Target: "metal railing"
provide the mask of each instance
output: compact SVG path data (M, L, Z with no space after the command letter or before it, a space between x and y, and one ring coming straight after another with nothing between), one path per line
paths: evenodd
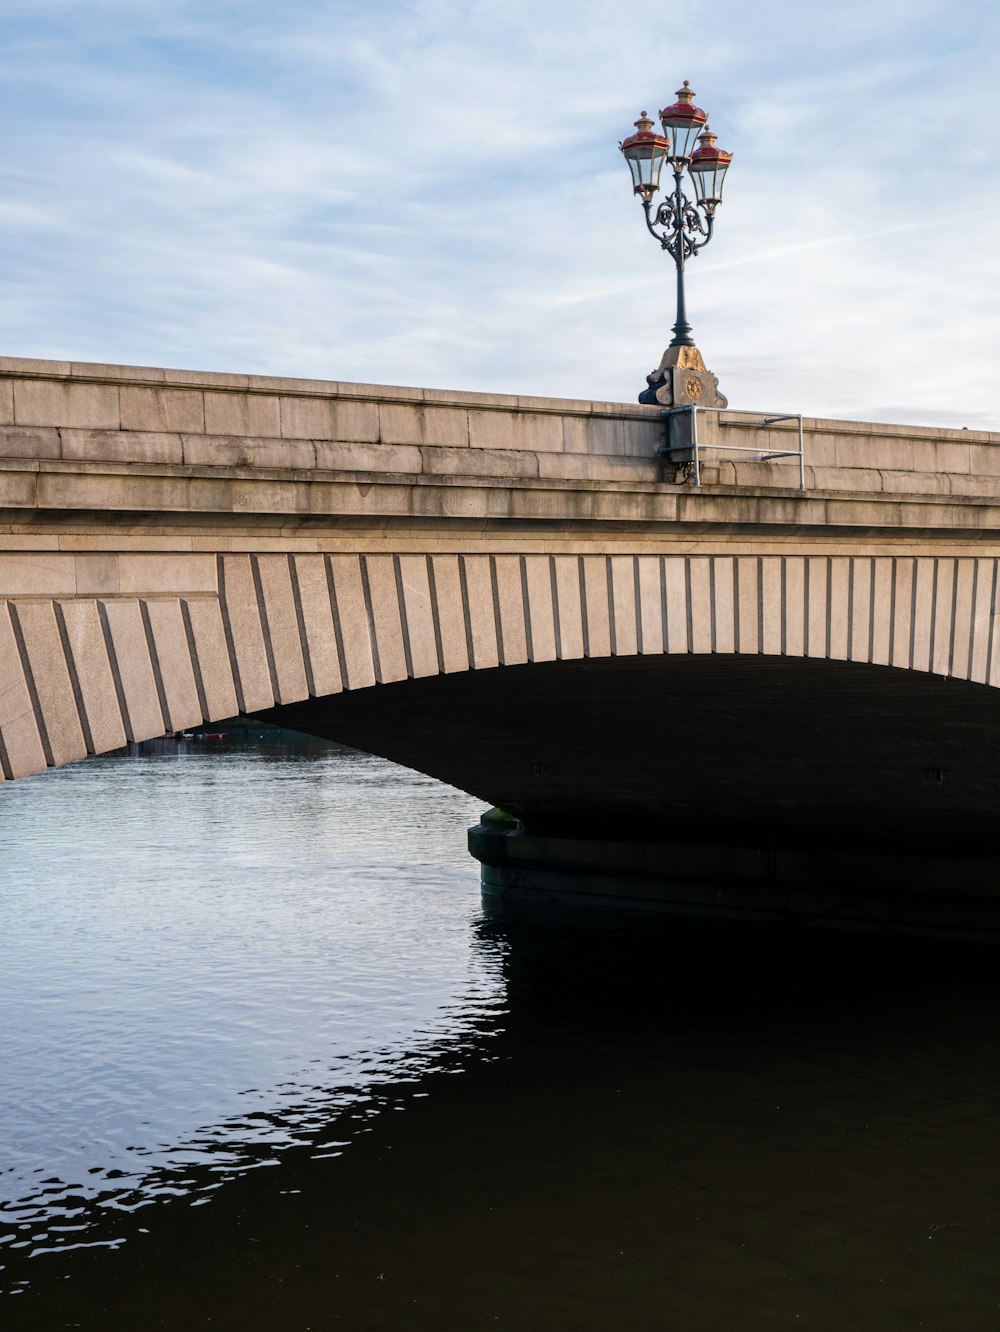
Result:
M668 429L671 439L667 445L659 447L657 451L661 456L671 458L680 454L688 454L693 464L693 482L696 487L700 486L700 458L703 450L728 451L752 455L759 461L770 461L778 458L797 457L799 461L799 490L806 490L805 479L802 414L785 413L762 416L760 420L742 421L742 425L759 428L766 427L785 421L797 421L798 449L764 451L748 446L700 443L697 428L697 417L699 412L712 412L718 415L731 414L746 415L738 409L704 407L693 405L664 409L662 414L669 419ZM690 416L690 441L673 443L673 419L684 415Z

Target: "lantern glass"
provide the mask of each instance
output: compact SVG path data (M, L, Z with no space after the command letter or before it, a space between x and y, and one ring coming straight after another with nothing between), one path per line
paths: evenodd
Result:
M630 145L623 150L632 175L634 192L651 195L658 191L661 171L666 152L664 145L653 142Z
M692 155L698 135L704 126L704 120L699 121L690 117L671 117L660 120L665 132L670 138L671 146L670 157L675 160L688 159Z
M712 158L692 163L689 167L689 172L699 203L721 203L724 178L730 162L724 158Z

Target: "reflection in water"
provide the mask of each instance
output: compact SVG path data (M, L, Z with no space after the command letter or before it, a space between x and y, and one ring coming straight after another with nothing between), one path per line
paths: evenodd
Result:
M129 758L103 758L0 789L3 883L0 895L3 1099L0 1236L15 1290L31 1278L17 1259L91 1244L118 1245L124 1216L174 1196L204 1202L229 1177L276 1162L282 1152L305 1143L331 1154L330 1120L366 1121L396 1094L378 1091L386 1079L415 1078L437 1067L476 1028L502 991L492 957L469 946L469 919L477 910L474 867L463 852L464 828L481 807L469 798L368 756L289 736L262 744L152 743Z
M1000 1181L995 1148L1000 1093L995 952L925 943L827 938L608 918L483 918L462 834L480 808L466 797L374 759L305 742L97 761L0 790L5 878L0 898L4 961L4 1199L0 1249L7 1264L9 1326L467 1329L485 1324L522 1328L831 1329L994 1328L1000 1315Z

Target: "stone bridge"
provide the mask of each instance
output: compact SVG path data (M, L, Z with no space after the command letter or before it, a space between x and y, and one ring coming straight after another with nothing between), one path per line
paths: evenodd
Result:
M791 426L745 412L700 420L707 447L697 490L656 456L666 428L657 408L299 380L0 359L0 770L5 781L165 733L250 712L382 754L467 789L508 812L473 833L488 888L558 887L569 870L581 891L633 900L667 897L685 909L918 923L946 891L962 901L960 927L992 927L993 851L1000 842L1000 641L996 632L1000 517L1000 434L812 420L805 421L806 491L793 460L754 460L789 446ZM862 869L878 890L853 891ZM961 893L949 867L964 857ZM712 454L713 443L751 450Z

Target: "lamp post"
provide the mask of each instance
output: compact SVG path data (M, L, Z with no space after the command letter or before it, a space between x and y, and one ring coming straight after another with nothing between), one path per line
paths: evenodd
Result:
M647 377L648 388L639 395L639 401L670 406L727 406L727 399L719 393L717 377L707 371L687 320L684 280L686 262L712 240L716 208L721 204L723 180L733 155L716 146L716 136L709 130L707 113L694 104L694 94L686 80L676 94L677 101L660 112L662 135L654 132L654 123L644 111L635 123L635 132L619 145L632 173L634 193L642 199L648 230L673 259L676 267L676 317L672 340L655 371ZM664 163L669 163L673 176L673 187L658 206L653 205ZM683 189L685 168L695 192L695 201L688 198Z

